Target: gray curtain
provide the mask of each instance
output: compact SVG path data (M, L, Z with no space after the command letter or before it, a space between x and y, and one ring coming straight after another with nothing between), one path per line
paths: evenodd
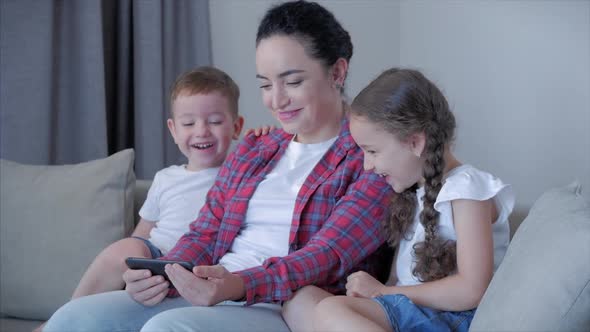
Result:
M104 157L125 148L134 148L136 152L136 174L138 178L151 178L157 170L171 164L181 163L184 159L170 137L165 124L169 108L168 91L177 74L196 66L211 64L208 0L0 0L0 157L24 163L41 164L55 164L76 163Z

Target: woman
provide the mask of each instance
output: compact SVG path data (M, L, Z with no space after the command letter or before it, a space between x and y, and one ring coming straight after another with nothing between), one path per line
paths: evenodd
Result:
M224 163L197 220L192 223L190 230L164 258L189 261L197 266L190 272L176 264L167 266L166 272L177 290L169 292L169 283L143 270L128 270L124 275L127 292L115 292L79 299L61 308L48 322L47 331L68 329L113 330L122 329L152 331L179 330L251 330L288 331L277 303L290 299L297 289L312 283L334 293L343 292L347 274L354 269L373 269L366 258L384 243L379 221L392 194L386 183L375 174L363 172L362 152L351 138L342 93L352 49L350 37L329 11L315 3L300 1L281 4L269 10L259 25L256 52L257 75L265 104L283 127L259 138L249 134ZM181 297L167 298L177 292Z

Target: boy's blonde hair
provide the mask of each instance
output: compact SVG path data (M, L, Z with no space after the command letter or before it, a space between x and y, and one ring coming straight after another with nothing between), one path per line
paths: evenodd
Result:
M210 66L202 66L184 73L176 79L172 87L170 95L171 104L181 95L207 94L217 91L228 99L231 114L235 119L238 115L238 102L240 93L239 88L232 78L228 74L221 70ZM170 113L171 117L175 116L171 106Z

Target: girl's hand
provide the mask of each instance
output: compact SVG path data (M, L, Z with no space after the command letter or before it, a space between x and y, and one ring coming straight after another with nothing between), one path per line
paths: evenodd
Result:
M245 136L252 132L254 133L254 135L258 137L262 135L266 135L276 128L274 125L265 125L258 128L251 128L247 130L246 131L244 135Z
M242 279L238 276L231 273L223 267L219 265L213 266L198 266L189 271L177 264L169 265L165 267L166 273L171 281L175 286L180 295L192 304L199 306L211 306L226 300L238 300L244 297L246 293Z
M378 296L383 295L383 291L384 285L373 277L367 273L363 271L358 271L348 276L347 280L346 289L347 290L346 295L349 296L371 298Z
M161 302L166 296L168 292L169 283L161 276L152 276L150 271L145 269L137 270L127 269L123 275L123 280L125 281L126 285L125 289L130 296L136 301L146 306L153 306Z

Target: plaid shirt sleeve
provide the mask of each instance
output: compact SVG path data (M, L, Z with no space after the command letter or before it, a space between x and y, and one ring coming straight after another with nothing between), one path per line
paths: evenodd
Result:
M381 222L392 193L388 185L374 173L362 172L362 157L358 155L346 158L344 167L352 167L363 173L355 181L349 184L344 196L340 198L318 232L316 232L304 246L286 256L269 258L262 265L234 273L242 277L245 284L247 305L259 302L278 302L290 299L294 291L304 286L312 284L320 286L343 285L343 280L349 272L369 255L373 253L385 240L381 227Z
M178 260L192 262L195 266L204 265L213 265L213 254L215 249L216 239L224 212L225 197L224 193L226 180L229 175L229 170L235 158L231 153L227 160L222 166L218 175L212 187L207 194L206 202L200 211L198 218L189 225L189 231L181 237L174 247L165 255L159 259ZM170 289L167 296L178 296L178 292L174 289Z
M206 202L201 209L198 218L190 224L188 232L182 236L173 248L164 256L159 259L179 260L191 262L196 266L203 265L213 265L218 263L220 257L231 244L234 238L226 235L229 228L240 228L235 220L237 215L245 215L247 207L247 202L227 206L242 180L252 166L251 160L256 159L252 154L257 140L253 133L242 140L234 150L228 156L222 165L213 185L207 194ZM174 289L170 289L167 296L178 296L178 292Z

